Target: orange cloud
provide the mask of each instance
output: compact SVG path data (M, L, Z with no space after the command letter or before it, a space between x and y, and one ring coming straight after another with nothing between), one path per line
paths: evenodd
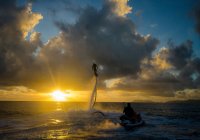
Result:
M115 8L113 10L114 13L119 16L123 16L122 17L127 15L127 14L131 13L132 9L132 7L128 6L127 2L128 4L128 0L112 0L110 1L115 3Z
M24 9L20 15L21 17L19 24L20 28L22 32L23 38L26 38L29 32L31 32L38 23L39 25L40 20L44 19L43 18L43 16L39 13L32 13L32 5L30 4L26 7L25 11Z
M166 48L161 48L159 52L156 54L151 62L153 66L157 67L159 70L166 70L172 68L172 66L168 61L167 63L168 49Z

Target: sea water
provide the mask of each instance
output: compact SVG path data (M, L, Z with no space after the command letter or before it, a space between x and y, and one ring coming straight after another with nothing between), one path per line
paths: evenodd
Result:
M15 139L143 139L182 139L192 139L190 140L200 139L200 102L174 103L132 103L132 107L138 112L140 112L146 123L144 126L127 131L119 124L119 118L123 111L124 103L99 103L95 104L95 109L99 110L105 114L105 116L98 113L93 114L88 111L88 103L53 102L0 102L0 139L6 140Z

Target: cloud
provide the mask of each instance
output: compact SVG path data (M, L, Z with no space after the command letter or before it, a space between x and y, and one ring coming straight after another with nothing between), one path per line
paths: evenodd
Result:
M137 76L137 74L140 70L140 62L144 59L150 57L152 52L154 51L159 41L149 35L145 36L141 35L136 32L134 23L130 19L120 16L116 16L112 11L107 9L107 5L105 4L100 11L92 7L88 7L84 10L80 16L78 21L74 25L70 25L60 22L55 22L62 32L61 34L53 39L45 46L41 50L41 56L45 56L51 64L53 68L65 67L64 72L70 81L74 81L73 78L76 77L76 80L81 82L80 83L88 81L92 75L90 68L93 61L97 62L97 63L102 65L103 69L101 72L101 80L103 81L110 78L114 78L122 76ZM55 62L55 58L59 59L59 64ZM61 56L61 49L64 52ZM82 69L82 73L80 73L79 69ZM110 16L114 14L115 16ZM71 85L70 83L67 84Z
M39 95L35 90L27 88L28 87L22 86L7 86L5 87L0 87L0 96L1 100L19 100L24 101L26 97L26 100L31 100Z
M24 83L30 82L32 80L30 80L35 69L38 69L36 59L34 58L34 54L37 50L42 44L39 38L39 33L33 37L34 32L31 36L31 41L27 40L24 38L28 33L32 31L34 27L39 21L42 17L40 14L35 14L30 11L31 10L30 5L27 5L19 7L16 6L16 1L11 1L7 0L9 1L0 1L1 12L0 19L1 17L0 24L1 29L0 34L0 76L1 78L0 83L6 85L18 85ZM38 37L36 40L36 36Z
M173 44L171 46L170 44L169 53L168 61L172 64L175 69L176 72L178 73L176 77L181 82L183 86L190 88L198 88L199 78L199 74L200 64L199 66L200 61L199 57L197 57L193 56L192 42L191 41L187 41L184 43L180 44L180 45L175 47Z
M151 65L155 67L157 70L161 70L161 71L170 69L172 66L169 62L168 63L167 57L168 59L169 49L165 48L161 48L158 53L156 53L150 63L151 63Z
M200 89L185 89L181 91L176 91L175 96L175 97L179 99L183 99L186 100L184 99L191 100L195 100L200 99Z
M189 40L178 45L169 41L168 47L163 48L155 52L158 44L159 40L149 35L142 35L137 32L133 21L126 16L133 9L127 5L127 0L121 1L113 0L105 1L101 9L97 9L90 6L83 8L74 24L65 23L61 21L56 21L55 25L60 29L60 33L56 36L50 39L47 43L43 44L40 38L42 34L33 29L42 20L43 16L39 13L35 13L31 11L31 5L26 5L20 7L16 6L16 1L0 1L0 9L2 14L0 16L0 25L1 29L0 34L0 84L6 86L15 86L22 85L27 88L42 91L48 91L52 88L56 88L78 90L87 90L93 75L91 68L92 63L95 62L101 66L99 85L99 90L119 90L125 92L135 93L146 96L157 96L169 98L176 97L178 92L185 89L194 90L199 90L200 76L200 58L193 56L192 42Z
M180 44L180 46L175 46L173 43L169 43L169 54L168 58L169 62L173 65L178 69L181 69L189 63L187 62L191 59L193 51L192 48L192 41L189 40L184 43Z
M35 27L43 17L40 13L32 13L30 4L21 7L17 7L15 1L9 1L7 2L0 2L5 4L2 10L4 14L1 15L4 20L1 25L2 30L0 36L5 40L0 43L1 51L1 59L0 63L1 79L1 83L6 84L14 84L18 85L22 84L35 89L48 89L49 86L54 87L62 87L76 89L83 89L87 87L87 83L92 77L91 65L93 60L102 65L103 69L102 74L102 82L105 79L130 75L135 77L140 70L140 62L144 59L150 57L152 52L156 47L158 40L150 36L145 36L138 34L135 30L135 26L133 22L125 16L131 8L126 5L128 1L106 1L101 10L98 10L92 7L87 7L82 11L80 16L76 23L71 25L60 22L56 22L56 25L60 28L61 33L48 41L45 45L40 41L40 33L33 31ZM120 13L116 13L114 12L116 8L120 8ZM30 31L30 40L25 39ZM18 33L17 39L15 33Z
M132 7L128 6L128 0L109 0L105 3L111 7L111 11L117 15L120 16L125 16L130 13L131 13L132 9Z
M41 19L42 21L43 17L41 14L37 13L32 13L32 5L30 4L28 4L26 8L25 6L25 9L20 12L22 13L19 13L21 17L19 21L20 31L21 29L24 38L26 38L29 32L33 30L34 28L40 21Z
M153 96L172 97L176 98L177 94L176 93L185 89L189 89L184 92L188 92L190 90L199 90L199 83L200 75L199 71L200 67L200 61L199 57L193 56L192 45L192 41L187 41L178 45L170 43L168 47L162 48L156 53L152 57L151 59L143 59L141 66L141 70L137 78L133 78L130 76L123 77L116 79L107 80L106 83L107 88L114 90L121 90L133 92L136 91L140 92L140 94L148 96Z

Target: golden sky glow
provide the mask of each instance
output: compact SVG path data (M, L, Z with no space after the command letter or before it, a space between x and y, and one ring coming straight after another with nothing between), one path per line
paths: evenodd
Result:
M51 93L51 94L53 98L53 100L58 101L66 101L67 95L63 92L59 90L56 90Z
M91 94L91 90L81 91L65 90L61 90L57 89L52 91L53 92L45 93L41 93L27 88L22 86L17 86L19 87L11 87L8 89L0 90L1 94L0 95L0 99L12 101L53 101L80 102L88 102ZM177 100L193 99L198 98L196 94L194 94L198 91L189 90L189 92L185 90L187 97L186 99L185 96L181 96L180 91L178 91L175 95L175 97L165 97L150 95L148 95L148 92L142 91L133 91L113 90L98 90L97 93L97 101L100 102L139 102L147 102L151 101L155 102L163 102Z
M163 31L166 25L161 23L146 23L145 20L140 22L148 13L143 9L133 8L134 2L127 0L104 0L100 6L94 0L94 5L89 3L82 7L82 2L68 3L61 0L62 5L68 4L68 10L58 7L51 3L43 5L41 1L26 1L25 3L20 1L1 1L6 4L0 4L2 10L1 14L0 49L0 100L9 101L52 101L85 102L89 100L94 84L94 78L92 68L91 70L92 63L96 63L98 67L97 101L101 102L152 101L159 102L177 100L200 99L200 71L199 67L200 61L200 57L194 53L198 49L194 49L196 44L200 44L190 39L186 40L187 34L181 34L183 40L172 42L173 41L166 42L169 38L177 36L169 27L165 29L171 32L164 38L160 36L161 33L164 37L167 33ZM155 8L155 12L149 16L159 13ZM187 30L191 30L194 22L190 28L189 24ZM159 20L164 15L157 15ZM155 34L153 29L159 29ZM174 23L170 23L170 27L173 27ZM67 16L67 12L72 14ZM50 13L48 9L52 9Z

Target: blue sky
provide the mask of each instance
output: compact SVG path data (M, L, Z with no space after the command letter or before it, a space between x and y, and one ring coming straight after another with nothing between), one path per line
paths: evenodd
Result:
M176 43L180 43L185 41L186 40L191 39L194 43L194 47L195 51L199 56L200 52L200 49L198 45L200 44L200 40L198 34L195 32L194 27L194 21L191 16L192 9L193 9L196 3L196 0L135 0L128 3L132 6L133 6L133 13L138 11L142 11L140 17L134 16L134 14L129 15L133 20L136 23L138 32L142 33L143 34L147 34L149 33L160 40L160 46L165 46L168 40L171 39ZM152 28L151 25L155 25Z

